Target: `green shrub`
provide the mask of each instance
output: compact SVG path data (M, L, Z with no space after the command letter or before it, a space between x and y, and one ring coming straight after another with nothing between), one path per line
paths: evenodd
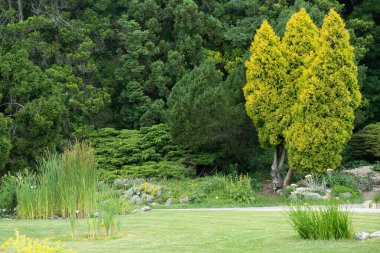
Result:
M363 160L353 160L355 161L350 161L344 164L344 167L348 169L352 169L357 168L362 166L366 166L370 165L367 161Z
M342 173L338 171L334 171L329 173L328 173L318 178L319 181L325 181L327 187L332 188L335 186L345 186L350 188L354 190L359 190L359 185L356 179L352 176Z
M186 168L181 164L177 162L162 161L157 163L155 162L147 162L139 166L123 166L123 169L125 178L156 178L154 177L163 178L172 178L181 179L187 177L195 177L195 170L191 168Z
M350 212L344 211L340 211L338 205L331 204L324 207L300 206L302 205L291 206L287 214L291 224L301 238L305 239L316 240L345 239L349 239L353 238L352 220Z
M181 198L188 197L191 203L205 203L209 201L213 202L213 203L221 201L224 203L237 203L235 202L252 203L255 199L250 176L226 176L216 175L214 176L199 177L194 179L173 180L175 179L164 180L156 179L152 181L156 184L161 185L164 190L161 195L154 200L155 202L163 204L169 198L173 199L173 203L178 203Z
M97 174L98 178L106 182L110 183L119 178L146 178L144 179L153 178L169 178L180 179L194 177L196 173L194 169L190 168L187 168L180 163L176 162L163 161L161 162L147 162L142 165L138 165L134 166L133 165L123 166L123 170L115 170L109 171L102 169L98 169Z
M346 193L350 193L352 197L357 197L362 193L358 190L355 190L349 187L337 185L338 186L334 186L331 191L331 195L334 197L345 197L341 194Z
M124 193L124 189L119 190L104 183L99 183L97 188L98 188L96 197L97 201L97 209L99 209L100 205L105 201L109 199L113 199L116 205L116 214L121 215L125 215L131 213L134 209L131 203L128 199L125 198Z
M367 160L373 161L380 158L380 122L368 125L358 132L352 135L350 145L350 152L354 157L359 158L363 158Z
M188 176L192 177L195 172L185 167L196 168L204 168L208 167L212 168L217 158L221 155L217 153L208 153L198 150L191 150L182 146L175 144L172 139L168 127L163 124L148 127L143 127L139 130L117 130L109 128L101 129L88 134L86 138L94 147L97 157L100 169L98 173L99 179L110 182L117 178L130 177L167 177L182 178Z
M0 216L6 214L10 215L9 214L13 213L13 211L17 204L16 187L16 182L15 177L10 175L11 174L5 174L0 180L0 210L6 210L1 212Z
M241 176L229 177L227 178L226 183L226 187L225 189L228 197L238 202L245 203L250 203L254 201L255 200L254 195L253 197L254 193L252 186L251 178L249 176L245 175L239 175Z
M372 202L379 203L380 203L380 191L379 191L375 193L372 199L374 201Z
M374 171L376 171L380 172L380 163L378 160L373 166Z

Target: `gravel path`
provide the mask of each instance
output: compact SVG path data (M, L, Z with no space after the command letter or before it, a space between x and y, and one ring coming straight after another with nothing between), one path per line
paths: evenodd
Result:
M178 209L162 209L160 210L177 211L236 211L263 212L282 212L287 210L289 208L286 206L274 206L270 207L254 207L232 208L200 208ZM349 210L350 212L359 213L380 213L380 208L375 209L369 208L365 208L361 205L344 205L340 206L342 210ZM158 210L160 209L155 209Z

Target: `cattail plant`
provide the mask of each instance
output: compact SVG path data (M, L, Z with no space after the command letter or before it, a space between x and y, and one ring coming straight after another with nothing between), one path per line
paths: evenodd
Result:
M52 216L56 215L57 208L58 192L57 186L58 180L58 174L61 164L61 158L59 154L55 152L46 152L45 156L41 159L38 165L38 169L41 175L38 178L39 183L38 188L38 196L39 208L41 212L39 217L45 219Z

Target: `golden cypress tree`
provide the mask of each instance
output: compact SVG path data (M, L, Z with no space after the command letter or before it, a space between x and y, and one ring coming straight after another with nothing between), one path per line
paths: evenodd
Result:
M290 75L291 75L290 80L287 86L294 88L296 86L295 83L302 74L305 69L309 66L310 62L314 59L316 51L319 46L319 30L303 7L299 12L293 14L286 24L284 36L282 40L282 44L288 63L288 67Z
M262 146L275 145L281 144L282 134L283 129L278 124L282 118L283 114L281 106L283 101L281 91L285 83L286 77L286 69L287 63L282 51L280 39L275 33L268 22L264 21L260 28L258 29L250 48L251 56L245 63L247 69L246 73L247 83L243 89L246 100L246 110L248 115L252 120L258 131L259 139Z
M282 120L283 124L287 127L289 127L292 121L292 113L291 109L298 99L298 95L300 88L298 84L300 78L305 70L315 58L316 52L320 45L319 34L319 30L303 7L301 10L291 16L291 17L286 24L284 36L282 40L282 49L286 57L288 64L288 77L286 85L284 87L283 93L286 94L286 98L284 106L288 109ZM291 178L293 171L292 167L290 167L286 177L285 176L284 185L286 186L290 184Z
M357 79L357 68L354 62L354 51L349 42L349 34L340 16L332 9L325 18L320 33L320 46L314 59L298 80L298 99L292 109L292 123L285 132L286 145L288 150L290 166L298 170L310 172L316 171L321 172L330 168L335 169L341 162L341 152L349 139L353 129L354 109L358 107L361 99Z
M245 106L248 115L252 120L258 132L259 140L262 146L275 146L274 160L272 166L272 174L273 182L276 188L280 188L282 184L279 171L284 161L285 149L280 150L281 145L283 145L283 140L282 133L285 127L281 122L285 113L286 108L283 107L284 98L282 93L283 87L286 83L287 73L287 62L282 52L280 39L275 33L267 21L264 21L260 28L258 29L250 48L252 55L245 64L247 69L246 73L247 83L243 89L246 100Z

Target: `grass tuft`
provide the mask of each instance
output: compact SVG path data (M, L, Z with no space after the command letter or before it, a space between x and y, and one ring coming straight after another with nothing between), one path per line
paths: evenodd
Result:
M297 232L301 238L305 239L314 240L348 239L353 239L353 234L351 213L346 210L346 211L339 210L339 206L335 204L331 204L323 207L315 207L308 205L303 206L299 205L291 206L287 214L293 227Z

